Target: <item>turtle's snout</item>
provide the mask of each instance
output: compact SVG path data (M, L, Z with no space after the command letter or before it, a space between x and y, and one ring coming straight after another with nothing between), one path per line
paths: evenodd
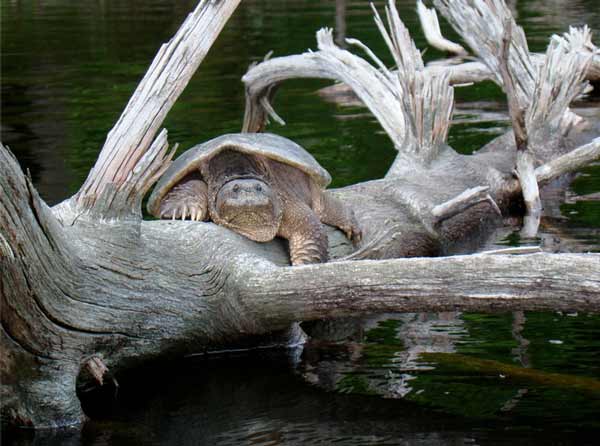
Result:
M258 179L235 179L223 185L216 195L216 210L224 225L256 241L268 241L274 237L279 224L280 214L280 204L277 195L266 182Z
M236 214L240 211L264 212L271 210L273 193L271 189L267 184L260 180L252 179L241 179L231 181L225 184L218 193L217 202L217 206L219 213L222 217L232 217L232 214Z

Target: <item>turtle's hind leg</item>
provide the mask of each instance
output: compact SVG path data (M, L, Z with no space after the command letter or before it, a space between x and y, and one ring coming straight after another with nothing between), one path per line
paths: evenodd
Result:
M324 223L339 228L354 244L359 243L362 237L362 233L352 209L347 205L327 191L323 191L321 195L321 205L319 211L320 220Z
M160 217L164 218L179 219L183 220L188 219L198 221L203 221L207 219L208 215L207 209L208 201L208 190L207 185L202 179L199 173L195 172L185 177L166 194L160 204Z

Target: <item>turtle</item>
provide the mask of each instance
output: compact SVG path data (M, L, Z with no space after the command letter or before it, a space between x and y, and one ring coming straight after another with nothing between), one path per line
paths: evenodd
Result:
M328 240L322 222L338 228L356 245L361 239L361 231L352 209L325 189L331 181L329 173L301 146L284 137L267 133L240 133L223 135L189 149L176 159L162 175L149 198L147 208L150 214L159 218L205 221L210 220L257 242L266 242L278 237L288 239L291 264L296 265L326 262L328 258Z

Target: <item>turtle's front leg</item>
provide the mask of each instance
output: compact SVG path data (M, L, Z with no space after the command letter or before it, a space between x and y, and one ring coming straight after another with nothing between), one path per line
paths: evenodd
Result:
M207 209L208 201L208 190L207 185L201 178L199 174L194 173L187 176L167 193L160 204L160 217L165 218L180 219L184 220L188 218L192 220L203 221L207 219L208 215Z
M321 221L326 224L336 227L343 231L347 237L356 245L362 239L362 232L355 217L353 210L347 205L327 191L323 191L321 195L321 203L319 215Z
M325 263L328 259L328 239L323 227L318 217L310 207L299 201L294 201L293 203L285 202L281 225L277 235L287 239L289 243L290 256L292 265L299 265L317 263Z

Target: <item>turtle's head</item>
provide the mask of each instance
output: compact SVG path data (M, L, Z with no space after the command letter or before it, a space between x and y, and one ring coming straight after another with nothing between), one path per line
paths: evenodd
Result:
M264 180L252 178L238 178L227 182L217 191L215 203L215 209L223 225L255 241L264 242L272 240L275 236L280 225L282 216L282 204L276 192Z

